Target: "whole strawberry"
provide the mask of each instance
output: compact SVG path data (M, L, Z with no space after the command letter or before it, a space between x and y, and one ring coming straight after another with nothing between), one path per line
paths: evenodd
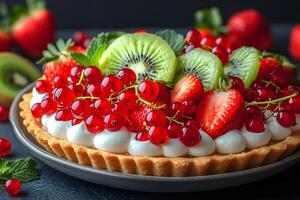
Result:
M15 42L24 52L30 56L35 57L41 57L43 50L47 49L47 44L53 42L55 37L55 20L52 12L45 8L45 4L43 0L27 0L27 6L22 7L21 12L17 13L14 13L14 8L12 9L10 17L14 19L10 19L11 23L11 30L12 36Z
M8 32L5 31L0 28L0 52L5 51L9 51L12 47L12 40Z
M229 38L238 46L252 46L257 48L260 50L266 50L271 48L272 44L272 38L269 24L265 17L258 11L253 9L248 10L240 11L230 17L228 24Z
M292 30L290 36L289 46L289 50L290 54L295 60L300 61L300 24L297 25L292 28Z
M55 76L56 77L62 77L62 78L66 77L69 73L72 67L76 66L77 64L75 60L71 57L71 53L76 52L85 54L85 49L81 47L75 46L74 46L72 41L70 40L69 39L66 43L61 39L59 39L56 44L58 46L56 47L50 43L48 46L49 47L48 51L44 51L43 53L44 57L38 62L44 64L44 74L47 80L52 81L54 81Z

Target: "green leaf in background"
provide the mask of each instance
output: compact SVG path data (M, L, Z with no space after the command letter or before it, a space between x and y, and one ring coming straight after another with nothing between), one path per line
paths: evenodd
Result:
M224 32L224 28L222 25L222 18L219 9L215 7L211 7L213 8L203 9L196 11L194 16L195 20L195 27L201 29L208 29L212 31L214 35L217 35Z
M277 59L282 65L287 67L290 68L295 68L296 66L295 64L290 61L287 57L276 53L264 51L263 53L262 51L262 56L263 58L270 57Z
M184 37L180 34L173 30L167 29L165 30L159 31L155 33L157 35L164 39L170 46L176 54L177 53L182 49L182 48L184 44Z
M40 173L38 169L37 170L37 165L35 161L33 159L29 158L20 159L9 161L5 161L4 159L0 158L0 184L4 184L6 180L11 179L19 179L22 183L28 182L39 179L40 177Z
M91 60L85 55L81 53L80 53L75 52L71 53L72 58L78 63L81 65L86 66L91 66L92 64L91 65Z

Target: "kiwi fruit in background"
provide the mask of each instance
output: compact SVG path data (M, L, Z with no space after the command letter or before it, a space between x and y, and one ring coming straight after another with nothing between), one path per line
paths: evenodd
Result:
M138 79L150 79L158 81L163 81L167 83L173 82L172 81L176 72L176 56L171 48L168 43L161 38L153 34L145 33L140 34L126 34L114 40L112 43L103 54L99 62L99 65L102 72L106 74L112 73L116 73L124 67L128 67L132 69L137 75Z
M4 53L0 53L0 104L7 106L9 106L16 95L26 86L32 82L39 78L40 74L32 63L25 59L15 54L7 52L2 52Z
M178 63L178 72L175 79L178 80L186 74L192 74L198 77L201 81L205 90L206 91L211 90L218 87L220 77L224 76L223 75L223 67L221 62L219 58L215 55L214 54L207 51L199 48L196 48L178 58L179 62Z
M261 55L260 51L256 49L253 47L241 47L232 52L230 56L229 61L224 70L226 74L240 78L244 83L246 89L248 89L251 85L256 79L259 69L260 55Z

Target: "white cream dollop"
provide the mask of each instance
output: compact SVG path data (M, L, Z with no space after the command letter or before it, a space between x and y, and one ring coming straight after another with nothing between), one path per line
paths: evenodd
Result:
M173 140L172 138L168 140L168 143L167 143L162 146L163 150L163 155L167 157L177 157L186 155L188 149L178 138L174 139Z
M32 95L33 95L30 101L30 106L31 108L34 104L38 103L42 103L41 102L43 98L46 94L47 93L38 93L35 88L35 86L32 90Z
M68 128L67 133L67 140L73 143L86 146L88 147L92 147L93 145L93 140L95 136L95 134L88 131L86 127L84 122L82 122L80 123L75 125Z
M152 144L150 141L137 141L135 138L135 134L132 134L130 140L128 147L128 152L130 155L139 156L158 156L163 155L162 147L157 145Z
M245 139L247 143L247 148L249 149L253 149L261 147L266 145L270 142L271 136L271 134L269 130L268 130L266 126L264 131L260 133L256 133L248 131L246 127L243 127L241 133Z
M279 141L284 139L292 134L292 132L290 128L287 128L282 126L277 122L276 118L272 117L271 117L269 121L268 123L267 121L267 126L271 133L271 139L275 141Z
M55 118L55 114L54 114L50 116L47 122L47 131L52 135L57 138L62 139L67 139L66 134L67 136L67 129L68 131L71 127L71 125L70 121L57 121Z
M188 154L194 156L205 156L210 155L214 153L216 148L215 141L206 133L202 131L200 131L201 139L200 143L195 146L189 148Z
M245 150L246 148L246 142L244 138L240 133L238 130L231 130L219 137L215 140L216 144L216 149L218 153L228 154L235 153L239 153Z
M127 129L123 127L119 131L115 132L110 131L106 129L100 133L99 133L94 137L94 141L93 141L95 148L106 151L114 153L126 153L127 151L128 146L130 138L130 134L127 130Z

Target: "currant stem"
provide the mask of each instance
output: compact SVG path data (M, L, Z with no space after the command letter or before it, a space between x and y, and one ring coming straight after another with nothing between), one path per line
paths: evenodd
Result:
M79 81L77 81L79 82L75 84L77 85L83 85L82 82L84 78L84 70L82 70Z
M77 97L76 100L80 100L89 99L96 100L94 99L98 100L101 99L99 97L89 96L83 96L81 97Z
M134 89L135 87L135 93L138 98L139 101L157 110L159 110L163 108L164 106L165 108L165 104L159 106L155 106L157 105L150 103L152 102L145 101L147 100L142 99L138 93L137 89L137 85L135 85Z
M272 100L268 101L257 102L257 101L250 102L246 102L246 106L252 106L266 104L274 104L279 103L285 100L287 100L293 97L297 96L297 93L293 93L293 94L287 96Z
M166 116L167 119L172 122L182 125L184 125L184 123L177 120L173 117Z

